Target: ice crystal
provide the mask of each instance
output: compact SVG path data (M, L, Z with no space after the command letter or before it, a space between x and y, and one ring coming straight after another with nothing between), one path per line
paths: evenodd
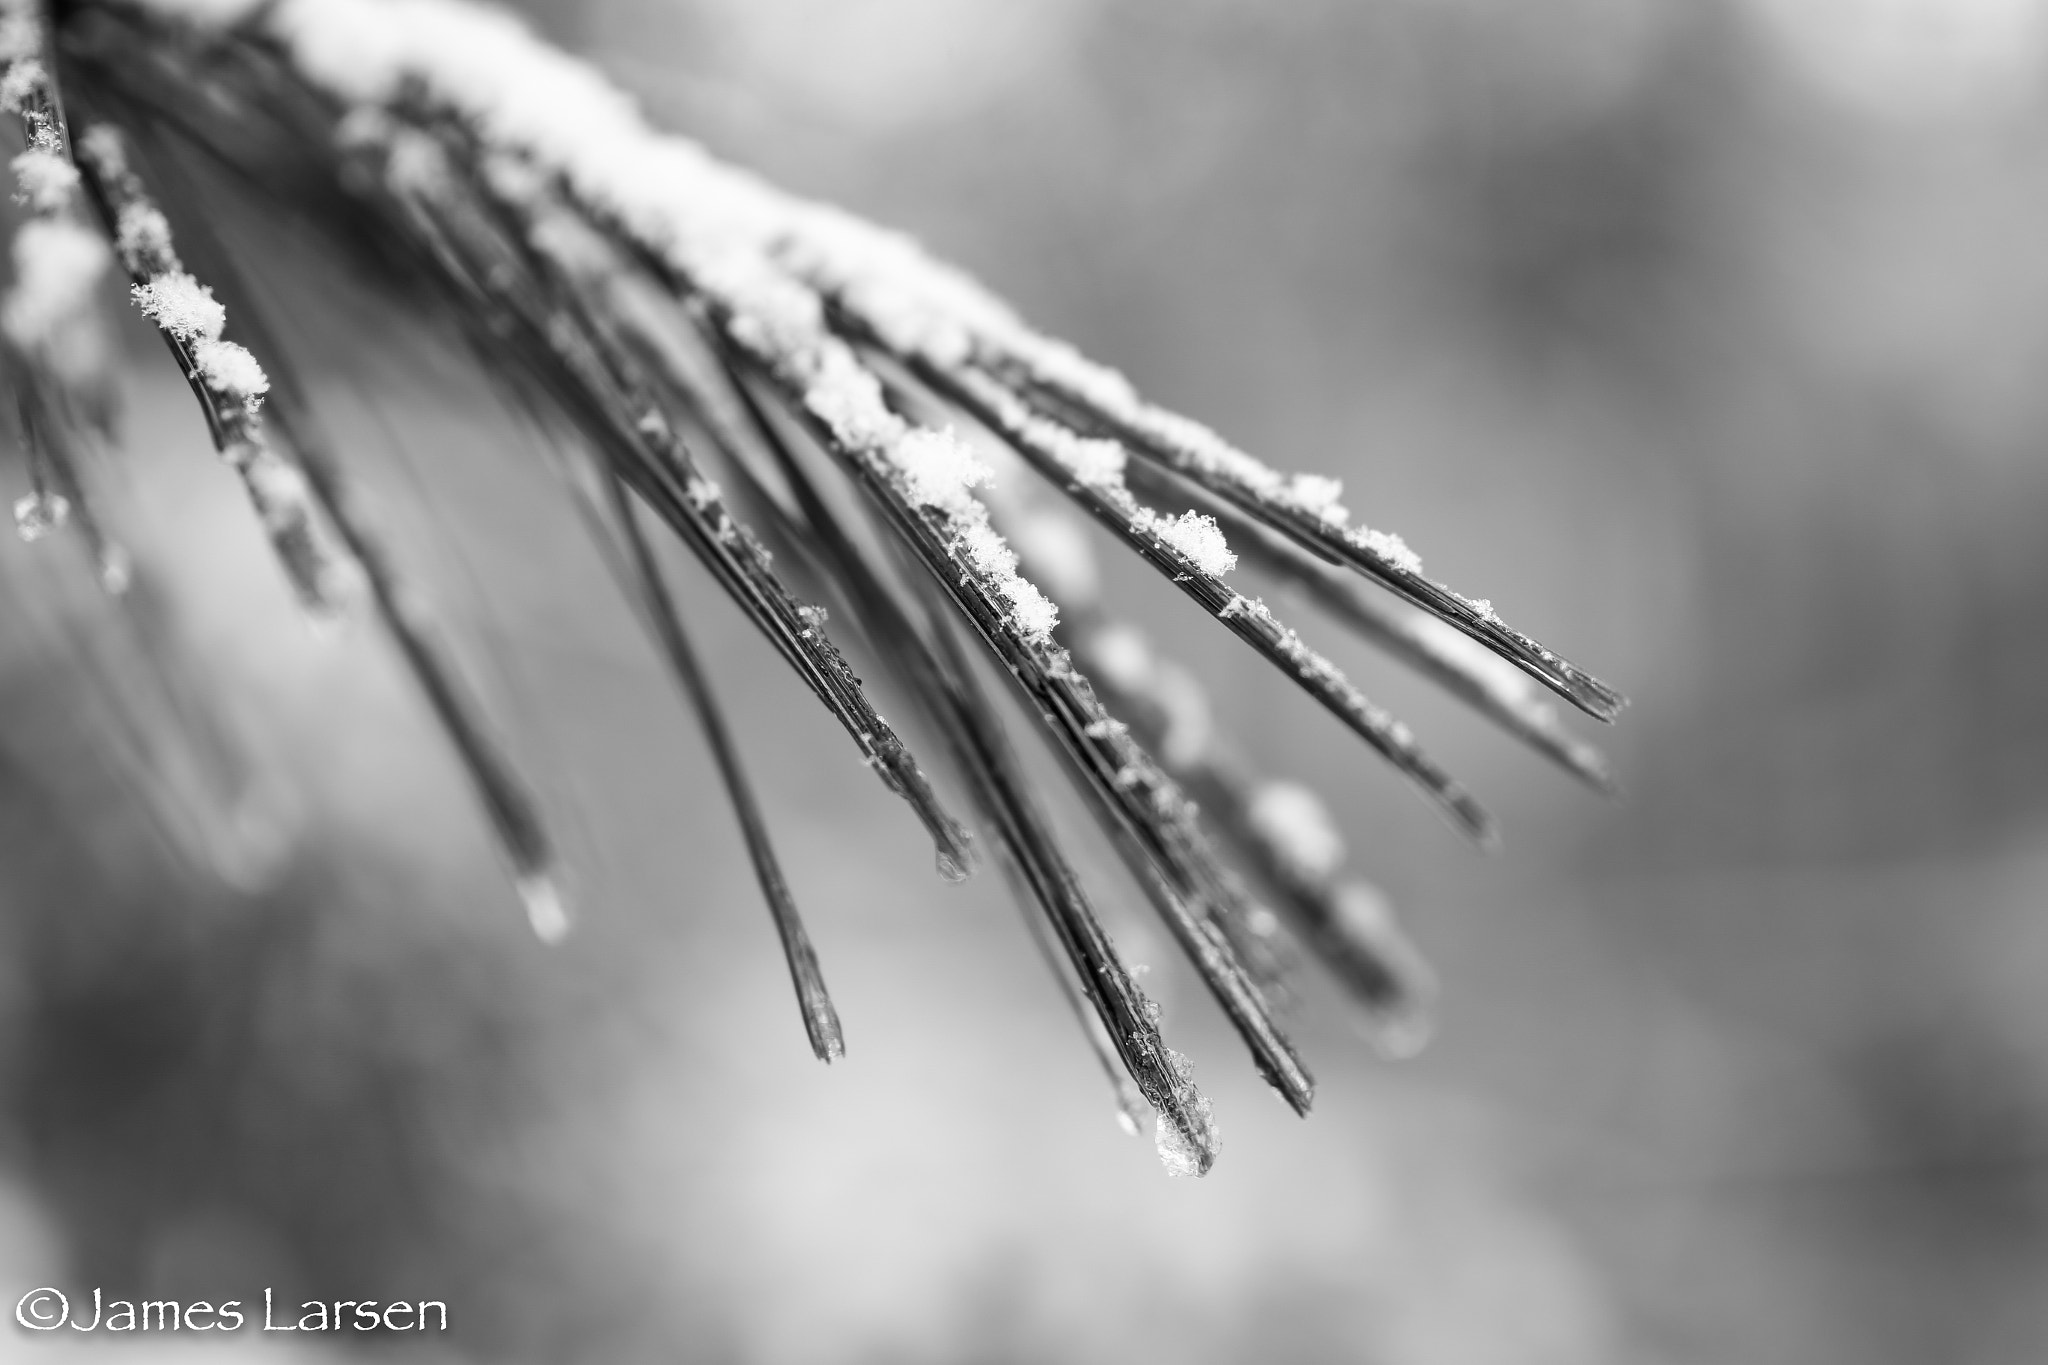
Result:
M914 430L900 439L893 447L892 460L903 474L914 502L957 513L970 501L971 490L988 482L993 475L986 464L952 433Z
M116 235L116 246L125 259L146 259L167 254L171 249L171 235L169 225L161 212L152 205L137 203L126 206L119 214Z
M132 298L140 310L166 332L182 341L191 342L201 338L218 339L225 326L225 309L214 297L212 290L181 270L130 287Z
M197 341L193 348L194 360L209 387L223 396L252 404L269 390L269 382L260 364L250 352L236 343L208 338Z
M1169 1175L1180 1177L1195 1177L1205 1173L1208 1159L1212 1159L1220 1147L1220 1132L1213 1118L1213 1106L1207 1098L1197 1097L1189 1107L1197 1123L1208 1158L1176 1126L1161 1114L1155 1126L1155 1146L1159 1159ZM1177 1080L1192 1091L1192 1066L1183 1054L1169 1051L1169 1060Z
M1153 528L1162 540L1170 544L1198 568L1207 573L1219 576L1234 568L1237 560L1215 519L1189 510L1174 519L1161 519Z

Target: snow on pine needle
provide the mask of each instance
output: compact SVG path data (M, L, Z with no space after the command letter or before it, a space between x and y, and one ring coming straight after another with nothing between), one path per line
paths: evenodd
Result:
M1493 820L1419 742L1262 601L1226 579L1247 569L1403 660L1583 779L1609 786L1605 764L1533 695L1544 688L1603 721L1624 703L1610 687L1438 582L1399 537L1355 523L1334 478L1277 471L1028 324L997 297L902 236L786 193L647 123L627 96L505 15L462 0L79 0L57 9L14 0L0 6L0 104L19 115L17 275L0 313L25 412L105 381L105 353L59 340L95 326L110 262L127 271L133 302L157 327L308 611L372 613L398 648L472 786L543 938L568 928L551 843L526 784L419 590L361 512L346 455L323 436L236 260L210 229L203 195L175 194L180 146L197 145L275 195L305 194L310 173L332 228L374 248L380 268L460 325L492 369L519 377L563 442L557 472L706 734L782 945L812 1050L825 1061L844 1055L844 1034L713 687L660 563L667 542L688 548L932 838L940 873L961 878L995 854L1130 1127L1150 1108L1161 1160L1176 1174L1206 1173L1219 1150L1216 1118L1100 920L1008 735L1005 709L1039 727L1130 874L1276 1091L1306 1115L1315 1086L1284 1028L1300 960L1320 960L1363 1008L1382 1051L1404 1056L1424 1039L1434 979L1376 891L1346 872L1341 822L1312 791L1244 762L1192 676L1163 657L1102 593L1084 517L1186 594L1340 720L1468 837L1489 843ZM939 739L974 825L958 816L835 647L830 622L851 624ZM54 422L25 420L30 481L23 536L54 530L77 498ZM797 599L769 549L812 569L830 607ZM978 655L1008 680L1008 703L983 688Z

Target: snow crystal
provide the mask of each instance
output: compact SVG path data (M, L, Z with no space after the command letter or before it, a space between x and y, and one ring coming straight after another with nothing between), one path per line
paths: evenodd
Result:
M138 307L164 330L180 340L189 342L197 338L218 338L225 325L225 308L214 299L211 289L198 283L190 274L181 271L166 274L145 284L132 286L131 294Z
M1410 574L1421 574L1423 561L1398 535L1380 531L1361 529L1350 535L1353 543L1387 560L1396 567Z
M535 171L563 177L569 191L684 274L708 298L728 336L802 390L804 406L846 446L899 466L916 501L950 517L959 548L1005 603L1014 626L1035 643L1046 644L1059 615L1052 602L1015 573L1015 560L969 491L987 477L979 462L950 435L913 430L888 409L876 380L826 327L821 292L853 311L894 346L953 365L989 346L999 357L1036 346L1050 358L1055 344L1035 340L999 302L964 275L931 262L915 243L828 208L804 203L712 158L693 143L652 131L633 103L592 68L545 45L513 17L459 0L280 0L259 9L252 0L144 0L155 8L204 24L257 17L309 79L352 106L389 102L412 81L474 123L484 141L498 153L530 158ZM1121 472L1121 451L1090 441L1073 451L1082 478L1106 480ZM1073 354L1064 362L1076 384L1104 394L1128 388ZM1186 533L1205 554L1222 548L1193 527ZM344 131L363 132L362 120L351 118Z
M30 57L13 62L0 80L0 110L20 112L29 99L45 82L46 74L40 60Z
M1344 521L1336 482L1307 475L1288 480L1198 424L1147 405L1121 375L1032 330L970 276L930 258L915 241L827 206L805 203L718 161L689 140L656 134L630 100L587 64L549 48L513 17L457 0L222 0L145 0L152 6L204 24L259 17L308 77L353 106L390 101L412 80L469 118L497 152L530 159L534 172L563 175L570 191L679 268L715 301L733 339L806 385L806 405L847 444L876 452L901 435L870 385L860 385L834 356L820 296L849 311L893 349L951 367L982 359L1025 373L1052 391L1105 412L1219 477L1269 496L1286 496L1328 522ZM1057 427L1060 457L1082 483L1121 488L1123 450L1113 442L1075 437ZM1220 535L1180 519L1189 552L1214 573L1228 569Z
M1213 576L1220 576L1235 567L1236 558L1214 518L1190 510L1176 519L1157 519L1150 529L1203 572Z
M56 493L32 493L19 498L13 505L12 514L18 536L24 543L34 543L62 528L68 521L71 509L68 500Z
M21 191L19 198L37 210L47 212L62 207L75 192L79 182L79 170L59 151L37 146L16 156L11 164Z
M1077 481L1085 485L1100 487L1120 487L1128 456L1123 447L1116 442L1100 439L1075 437L1055 426L1058 435L1057 448L1066 465Z
M837 209L820 205L801 207L797 231L786 234L777 244L781 259L795 274L821 283L866 321L892 350L923 357L946 368L963 364L972 357L976 335L1017 326L1010 312L964 273L933 261L912 238L876 226Z
M121 209L117 225L116 244L125 260L144 263L172 259L172 241L170 227L163 214L152 205L138 201L128 203Z
M999 534L986 524L970 525L959 537L958 545L968 562L980 573L998 578L1014 573L1017 561L1015 554Z
M67 320L80 316L88 308L92 291L109 263L107 248L99 237L78 224L52 219L35 219L21 225L12 243L16 282L0 311L0 322L9 338L25 349L51 343Z
M128 172L125 147L120 134L110 125L101 124L89 128L80 138L75 147L79 155L94 165L103 179L112 180L125 176Z
M816 369L804 389L804 404L844 445L863 450L888 450L902 442L906 427L887 407L878 381L846 347L835 345L822 348L816 358Z
M1288 491L1295 504L1328 524L1341 525L1348 521L1349 511L1341 505L1342 482L1334 478L1313 474L1295 474L1290 481Z
M1204 1172L1202 1153L1161 1113L1156 1124L1155 1147L1163 1166L1170 1175L1178 1177L1198 1177ZM1220 1149L1220 1135L1214 1120L1211 1101L1194 1091L1191 1079L1192 1068L1184 1055L1168 1048L1168 1058L1187 1100L1186 1107L1198 1128L1211 1157Z
M1260 784L1248 806L1247 816L1253 827L1293 875L1314 879L1329 877L1339 868L1345 855L1344 842L1321 799L1306 787L1291 782L1273 781Z
M1020 439L1038 448L1057 462L1076 483L1105 492L1126 493L1123 480L1128 455L1122 445L1112 440L1079 437L1061 425L1036 416L1023 403L1004 399L996 415L1004 426L1014 431Z
M263 369L251 353L237 344L212 338L198 340L193 349L193 358L207 386L218 394L252 404L268 391L269 383Z
M1127 379L1115 370L1090 360L1066 342L1025 332L1020 327L1018 335L1008 338L1010 357L1051 389L1071 394L1088 404L1119 416L1128 416L1144 406Z
M989 468L954 433L919 429L909 432L889 451L893 464L902 472L912 500L918 504L957 513L973 501L969 490L991 479ZM1000 545L1000 539L988 533Z
M1040 644L1050 643L1059 619L1057 607L1030 582L1013 574L996 585L1010 603L1012 623L1027 639Z

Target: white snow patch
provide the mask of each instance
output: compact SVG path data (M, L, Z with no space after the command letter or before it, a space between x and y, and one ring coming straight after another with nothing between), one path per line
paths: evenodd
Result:
M1341 525L1348 521L1349 512L1341 503L1342 481L1327 476L1303 473L1294 475L1289 484L1289 494L1296 505L1316 516L1326 524Z
M888 451L904 440L906 425L887 408L877 378L843 345L823 346L815 358L815 370L804 388L805 407L828 427L838 440L855 449Z
M13 61L0 81L0 110L19 113L31 97L46 82L46 73L40 61L32 56Z
M236 343L210 338L198 340L193 349L193 358L207 386L218 394L252 404L268 391L269 383L261 366L250 352Z
M165 216L151 204L130 201L120 212L117 225L116 244L124 259L132 263L143 263L173 259L171 230Z
M996 585L1010 603L1012 622L1026 638L1040 644L1049 643L1059 620L1058 609L1029 581L1013 574Z
M1189 510L1176 519L1160 518L1152 524L1152 531L1203 572L1213 576L1225 574L1235 567L1237 559L1214 518Z
M954 433L919 429L902 436L889 453L893 463L903 473L912 501L958 514L972 501L970 490L987 482L992 476L987 466Z
M1422 571L1422 560L1397 534L1361 528L1351 536L1354 543L1387 560L1402 571L1419 575Z
M180 271L163 275L145 284L132 286L131 294L137 306L161 328L180 340L190 342L197 338L217 339L225 326L225 309L214 297L210 288L201 284L189 274Z
M63 207L75 192L79 183L79 170L60 152L37 145L16 156L11 164L20 188L19 198L38 211L47 212Z

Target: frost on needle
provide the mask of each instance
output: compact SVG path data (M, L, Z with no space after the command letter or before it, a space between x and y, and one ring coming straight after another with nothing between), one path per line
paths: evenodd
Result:
M1621 695L1472 599L1430 578L1406 542L1358 520L1336 478L1283 471L1142 396L1123 376L1030 327L1007 303L901 235L787 193L654 126L594 68L545 45L512 17L462 0L77 0L51 36L20 0L0 20L0 103L25 121L15 185L35 215L16 241L17 283L0 308L12 344L55 357L50 340L89 307L110 245L185 376L308 608L322 609L343 577L360 581L442 721L544 937L567 928L557 868L528 790L407 581L354 506L345 462L320 437L227 252L188 270L174 243L203 222L152 196L137 127L162 119L227 161L317 167L363 240L578 439L559 452L559 473L708 738L783 951L811 1049L828 1062L845 1052L840 1022L700 652L665 580L665 551L692 553L759 634L763 657L791 670L931 837L941 873L964 877L992 850L1131 1129L1149 1106L1160 1160L1175 1174L1206 1173L1218 1151L1213 1111L1106 932L1003 721L1006 704L1039 735L1267 1081L1302 1114L1315 1088L1282 1023L1303 956L1322 962L1360 1006L1382 1051L1405 1056L1425 1037L1434 979L1379 894L1347 870L1344 820L1312 790L1245 760L1199 682L1106 597L1094 545L1111 543L1150 567L1331 715L1467 837L1489 844L1495 823L1407 726L1378 706L1262 597L1252 578L1388 651L1591 784L1611 787L1604 762L1549 709L1544 690L1604 722L1618 715ZM978 826L972 833L838 650L842 627L858 635L936 740ZM55 51L89 127L74 153L48 85ZM41 532L62 518L59 479L22 524ZM828 600L799 600L778 565L797 564Z

